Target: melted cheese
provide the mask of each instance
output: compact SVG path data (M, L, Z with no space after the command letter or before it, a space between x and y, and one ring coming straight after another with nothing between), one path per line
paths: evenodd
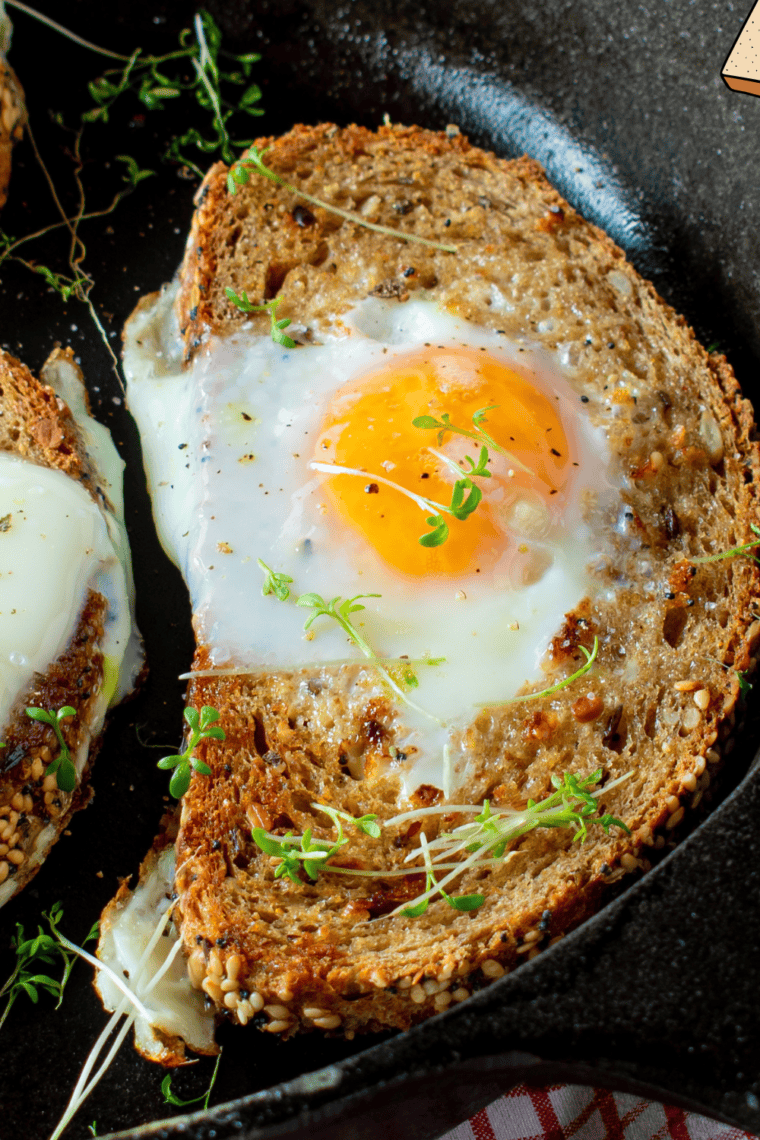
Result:
M173 923L167 919L167 899L171 892L175 859L173 846L160 853L123 906L112 907L103 919L97 957L117 974L125 977L132 991L149 1010L150 1022L138 1015L135 1025L135 1043L140 1052L153 1059L168 1061L170 1051L153 1031L158 1029L171 1037L179 1036L196 1052L214 1052L214 1012L207 1010L203 993L192 988L181 951L175 951L179 937ZM108 1012L121 1007L124 997L107 974L100 973L96 984L101 999ZM159 926L161 934L146 959L144 953ZM174 956L168 969L162 969L173 952Z

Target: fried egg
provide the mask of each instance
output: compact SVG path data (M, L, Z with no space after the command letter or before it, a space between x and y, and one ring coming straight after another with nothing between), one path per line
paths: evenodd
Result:
M565 613L597 589L588 567L604 553L605 539L588 525L589 504L614 493L605 439L582 412L583 404L559 361L521 341L478 327L424 299L400 303L370 297L332 323L322 342L288 349L244 327L233 336L208 338L184 370L170 289L150 309L140 309L127 326L124 358L130 406L140 428L156 523L162 543L189 583L197 637L215 668L283 671L365 660L368 647L385 672L369 664L355 699L367 699L366 679L387 694L389 676L395 687L395 742L403 795L429 783L450 794L467 769L466 728L484 707L506 702L542 676L541 663ZM305 594L358 601L351 618L366 650L326 615L303 628L312 611L294 603ZM477 488L483 498L464 519L449 513L456 484L481 464L484 473L463 486L460 498ZM260 561L291 580L287 601L263 594ZM414 425L422 416L424 423L449 423L458 431ZM445 541L430 539L445 524Z

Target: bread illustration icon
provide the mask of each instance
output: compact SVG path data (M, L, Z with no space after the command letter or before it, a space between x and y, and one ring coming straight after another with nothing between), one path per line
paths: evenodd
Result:
M721 72L722 77L727 86L733 90L760 96L760 0L757 1L752 9L731 49Z

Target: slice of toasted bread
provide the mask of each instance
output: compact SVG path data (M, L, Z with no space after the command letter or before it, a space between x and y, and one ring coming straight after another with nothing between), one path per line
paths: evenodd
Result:
M756 2L746 20L727 58L721 73L725 83L733 90L760 96L760 14Z
M416 295L477 325L484 339L506 333L560 364L589 422L607 442L617 490L597 521L605 555L591 571L595 587L566 614L543 663L552 683L570 678L599 643L593 668L584 679L536 700L473 710L467 731L474 762L456 803L519 808L552 792L552 777L601 771L609 787L596 801L630 829L591 827L583 844L567 829L535 829L514 843L510 857L471 867L456 884L456 892L485 899L476 909L456 910L439 897L417 916L392 913L426 889L419 851L421 823L428 839L473 817L459 810L388 824L401 811L441 804L441 789L424 785L404 794L396 698L374 668L360 660L268 670L242 650L219 670L210 625L197 613L198 644L189 703L218 709L226 741L205 740L197 749L212 775L195 774L184 800L177 844L176 912L191 974L226 1017L285 1035L300 1029L353 1032L413 1025L539 953L597 908L609 882L648 867L648 849L670 839L687 810L698 803L721 756L730 750L742 673L754 667L760 624L755 616L760 580L757 563L741 555L711 559L753 539L760 463L750 410L724 357L705 353L684 321L641 279L610 240L565 203L528 158L508 163L469 145L460 134L387 126L375 131L299 126L280 140L260 140L268 167L300 188L369 220L458 247L455 254L368 231L255 174L231 196L225 166L213 166L201 188L177 291L179 349L167 329L166 301L141 307L127 328L126 366L158 504L167 500L157 452L188 448L213 457L214 411L193 385L194 372L231 334L268 336L269 315L241 313L226 297L228 287L259 305L277 296L301 356L322 340L349 335L341 319L371 294L393 307ZM253 828L333 842L337 832L320 805L358 817L373 812L384 825L379 838L346 824L350 841L321 873L283 875L283 862L253 841ZM161 528L174 558L186 569L192 561L178 536L213 519L213 500L184 515L179 491L172 524ZM177 413L168 358L191 362L175 375L204 413L196 430ZM260 593L261 577L252 557L248 597ZM156 350L155 364L140 376L137 357ZM180 422L172 435L161 399ZM260 430L277 435L277 419Z
M107 708L132 688L142 660L132 623L129 557L121 515L121 462L106 430L89 417L82 377L70 350L57 349L42 368L43 383L10 354L0 352L0 532L6 541L3 560L0 683L0 732L4 744L0 756L0 905L14 895L34 874L75 811L89 801L87 777L99 743ZM47 769L62 751L52 727L25 714L26 707L56 712L66 705L75 711L60 724L75 772L73 785ZM48 611L50 632L26 617ZM52 530L60 513L64 516L60 529ZM42 500L45 506L41 515L34 506Z

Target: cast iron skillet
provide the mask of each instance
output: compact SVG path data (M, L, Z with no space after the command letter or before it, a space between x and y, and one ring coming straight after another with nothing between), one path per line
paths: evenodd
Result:
M263 132L279 133L296 121L378 122L383 115L436 128L454 121L476 142L507 156L526 151L543 162L559 190L622 245L640 271L689 319L705 342L722 344L749 396L755 392L760 339L758 140L760 101L727 91L719 70L751 5L680 0L647 9L630 0L612 7L602 0L441 0L428 7L416 0L263 0L255 6L230 1L209 5L231 45L262 50ZM162 1101L159 1072L125 1047L67 1135L87 1138L91 1121L124 1137L262 1138L299 1137L434 1138L519 1080L592 1082L658 1097L760 1131L760 837L760 775L747 772L753 733L733 764L734 792L677 850L582 929L502 981L406 1035L346 1042L313 1036L282 1044L252 1032L222 1031L224 1053L212 1109L188 1120ZM0 288L0 338L35 368L58 339L72 344L83 360L95 406L127 460L127 517L133 544L139 616L152 670L135 702L115 712L94 773L95 802L77 818L34 883L0 915L3 946L19 921L29 933L55 900L64 901L64 932L81 940L122 876L134 872L156 829L167 784L146 744L176 745L182 697L177 679L191 652L185 589L157 546L141 475L138 440L104 350L80 304L62 305L27 268L5 265ZM84 968L77 965L61 1010L19 999L2 1031L2 1137L45 1138L55 1124L103 1019ZM84 228L96 303L112 345L137 296L168 280L180 259L194 184L166 168L120 205L110 234L100 225ZM28 93L35 131L57 181L71 188L70 166L48 112L63 109L70 123L88 102L82 84L107 64L17 14L13 58ZM117 51L166 50L193 15L189 4L116 5L84 0L63 7L49 0L41 6L87 38ZM168 125L132 103L95 136L84 170L96 206L107 196L103 158L127 152L149 167ZM26 144L19 149L4 227L17 236L50 214L48 194ZM174 1092L186 1099L205 1090L212 1066L203 1062L174 1076ZM53 236L27 253L45 264L57 250ZM173 1122L135 1127L174 1114Z

